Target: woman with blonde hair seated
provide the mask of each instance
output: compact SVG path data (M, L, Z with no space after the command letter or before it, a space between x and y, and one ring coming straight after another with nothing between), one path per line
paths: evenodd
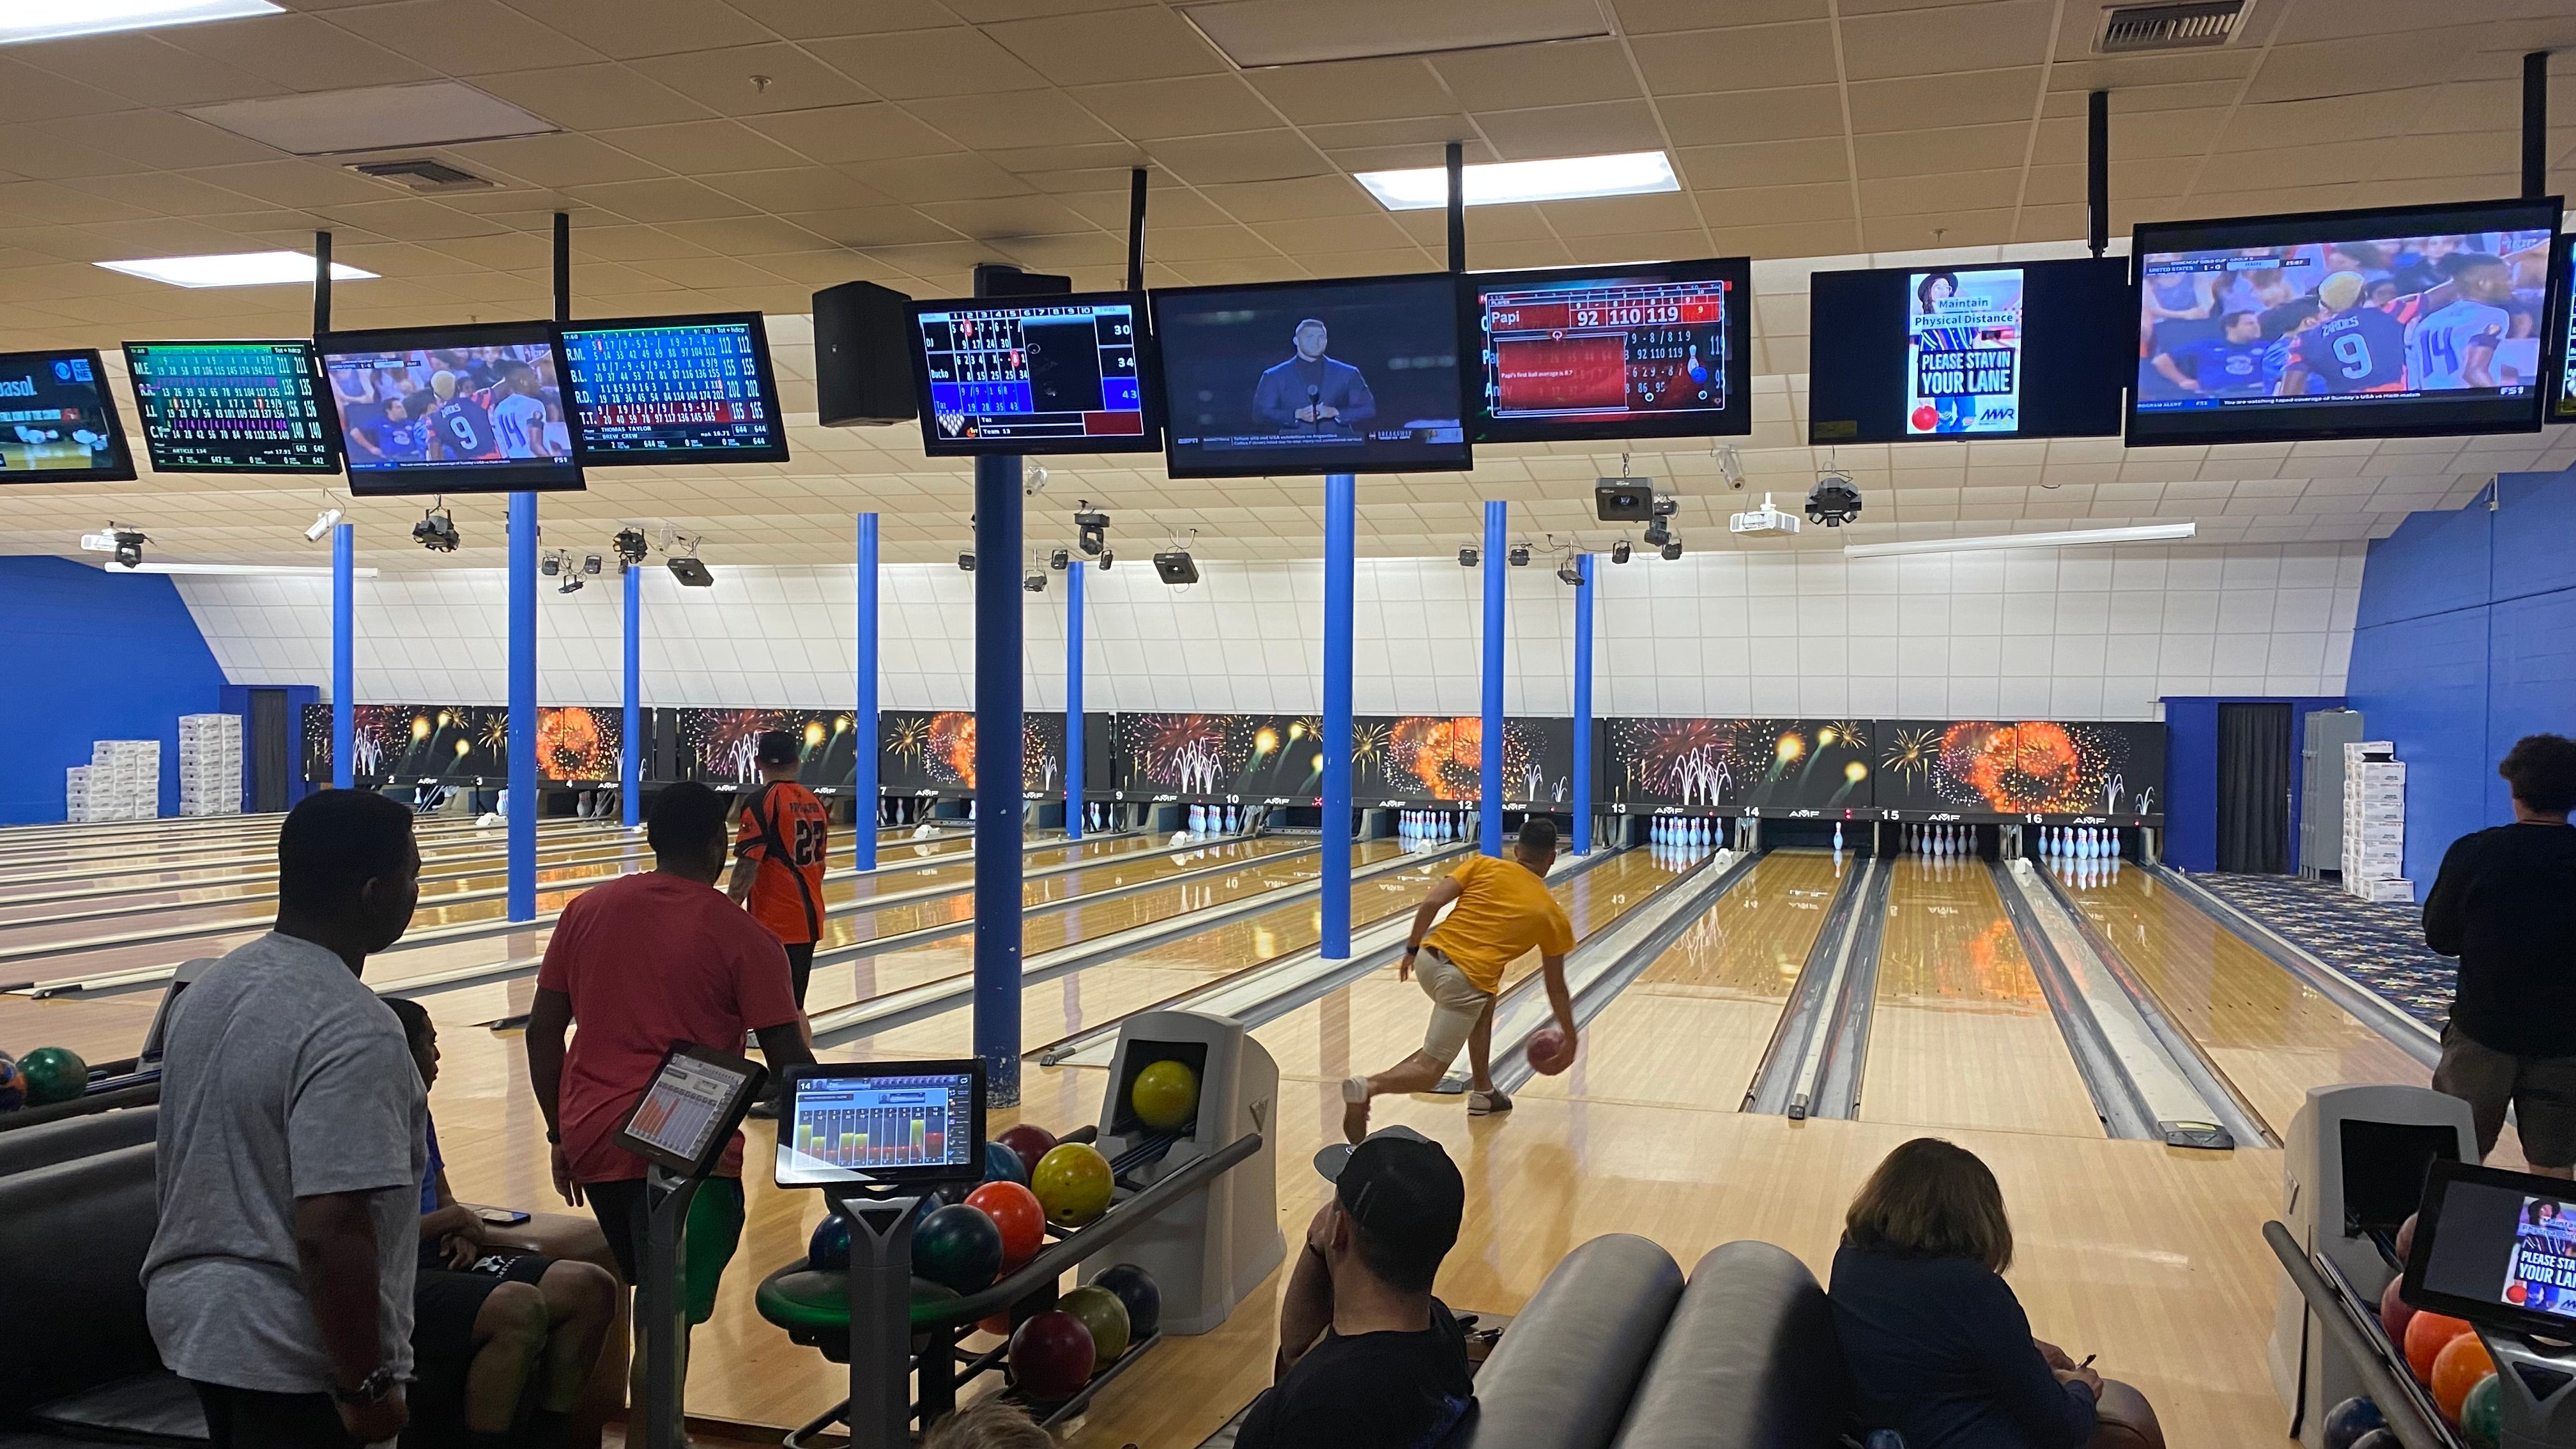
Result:
M2026 1313L2001 1275L2013 1260L2013 1238L1996 1178L1977 1156L1946 1141L1921 1137L1898 1146L1877 1168L1847 1210L1845 1235L1834 1260L1829 1296L1841 1346L1859 1391L1861 1426L1870 1431L1894 1431L1906 1449L2160 1449L2164 1440L2143 1396L2032 1336Z

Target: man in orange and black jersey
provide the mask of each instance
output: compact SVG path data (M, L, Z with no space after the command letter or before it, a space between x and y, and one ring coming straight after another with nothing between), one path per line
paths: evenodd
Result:
M765 783L742 799L734 864L727 893L782 942L790 965L795 999L802 1009L823 916L822 890L829 839L828 811L820 800L798 782L800 749L797 735L777 729L760 735L756 758Z

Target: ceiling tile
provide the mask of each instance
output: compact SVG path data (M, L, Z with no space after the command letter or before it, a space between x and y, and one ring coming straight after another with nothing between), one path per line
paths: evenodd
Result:
M0 57L0 122L42 120L128 110L131 103L115 93L53 74L40 67Z
M960 146L894 104L876 103L752 118L745 124L816 163L837 165L958 152Z
M917 210L963 235L979 240L1098 231L1089 221L1052 199L1041 195L971 200L920 203Z
M733 116L749 116L852 104L878 99L872 92L793 45L782 42L635 60L632 68L721 113Z
M571 197L631 221L651 224L750 215L754 208L693 180L675 177L590 185L577 185L563 188Z
M175 47L148 33L130 32L45 42L43 68L55 76L118 94L148 105L174 107L266 96L277 90L272 81Z
M838 170L829 167L797 166L777 170L701 173L695 179L764 211L781 214L793 211L892 204L893 199Z
M721 0L690 0L685 4L636 3L632 0L517 0L514 6L558 31L586 43L606 55L622 59L713 50L774 38L766 29Z
M339 11L328 18L336 26L450 76L468 77L497 72L553 68L596 62L606 58L601 52L497 0L401 0Z
M1839 80L1832 27L1822 21L1778 25L1730 27L1659 36L1638 48L1638 65L1658 96L1835 83Z
M1227 72L1231 64L1188 22L1160 4L988 24L985 33L1041 73L1060 84L1146 80Z
M967 26L806 42L804 49L878 94L896 100L963 95L983 95L1043 88L1047 80L979 31Z
M906 102L906 111L957 143L978 151L1070 145L1116 141L1117 134L1060 90L1016 92L1001 104L988 97L957 97Z
M357 204L385 197L382 184L332 165L300 160L277 161L196 169L190 173L202 181L282 207L313 208L335 204Z
M1293 123L1337 123L1452 114L1460 108L1427 63L1417 58L1395 58L1292 66L1249 72L1245 78Z
M1126 138L1145 140L1259 129L1275 124L1279 118L1264 99L1237 75L1209 75L1072 87L1066 94Z
M1913 215L1959 209L2008 208L2016 202L2023 173L2015 169L1907 175L1861 181L1860 191L1865 214Z
M1155 142L1147 148L1155 161L1187 184L1201 187L1317 176L1335 169L1298 132L1284 128L1222 136L1178 138Z
M960 155L904 158L849 163L842 169L884 192L918 202L1028 195L1033 189L1029 184L979 156Z
M1202 188L1206 198L1234 219L1252 223L1322 216L1378 214L1383 210L1354 180L1335 175L1250 183L1214 185Z
M713 114L709 109L619 63L597 64L479 77L474 84L480 89L571 130L580 131L701 119Z
M2021 165L2032 141L2029 124L2009 124L1869 134L1855 138L1855 152L1862 178L1903 177L1931 171L1982 169Z
M783 218L839 246L857 249L873 249L901 245L958 240L957 233L909 206L880 206L791 213Z
M168 43L297 92L330 91L435 79L441 73L428 64L311 15L284 14L209 25L186 26L160 33Z
M1757 224L1801 223L1849 220L1853 215L1854 201L1851 186L1836 184L1762 187L1702 191L1696 196L1701 215L1712 231Z
M738 257L762 257L772 254L814 251L823 240L808 230L777 217L747 216L696 221L674 221L661 224L664 231L720 255Z
M794 166L801 159L798 154L733 120L702 120L647 127L605 130L594 133L600 142L673 172L691 176L711 171L764 170Z
M1841 25L1845 74L1853 81L2036 65L2049 59L2048 42L2056 5L2049 0L2001 0L1997 3L1946 6L1933 13L1853 15L1847 6Z
M1539 209L1557 233L1568 239L1619 233L1657 233L1699 229L1701 222L1693 197L1684 194L1596 198L1540 205Z
M542 188L560 188L576 184L645 179L667 174L662 166L612 147L590 135L568 133L480 143L442 148L460 167L490 177L510 179Z
M2450 66L2468 48L2470 26L2454 26L2413 32L2400 44L2381 38L2361 38L2271 47L2245 93L2246 102L2262 102L2343 96L2365 91L2396 90L2448 77Z
M1480 113L1474 118L1497 152L1506 160L1538 159L1663 149L1664 138L1653 108L1643 101L1596 103Z
M2036 67L1926 78L1855 82L1847 88L1854 133L1900 131L1926 127L1990 124L2030 118L2036 109L2040 72Z
M1471 111L1513 109L1542 98L1554 104L1641 98L1643 89L1625 43L1615 38L1500 47L1453 53L1432 58L1432 64L1462 107Z
M1682 146L1713 145L1842 136L1845 127L1843 99L1837 86L1813 86L1716 94L1659 97L1655 105L1675 143Z

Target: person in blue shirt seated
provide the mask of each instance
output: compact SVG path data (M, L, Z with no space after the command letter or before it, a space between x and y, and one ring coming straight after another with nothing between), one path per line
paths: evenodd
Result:
M1900 1435L1903 1449L2073 1449L2163 1445L2152 1409L2133 1388L2103 1378L2053 1345L2033 1338L2025 1312L2001 1275L2013 1259L2012 1233L1995 1177L1976 1155L1943 1140L1919 1137L1896 1148L1877 1168L1846 1212L1846 1232L1833 1262L1829 1297L1840 1342L1858 1390L1860 1428Z

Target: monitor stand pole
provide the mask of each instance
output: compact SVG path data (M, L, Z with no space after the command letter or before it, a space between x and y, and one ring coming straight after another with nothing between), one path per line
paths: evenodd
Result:
M647 1221L641 1258L635 1317L643 1342L645 1365L643 1407L647 1449L685 1449L685 1345L688 1331L685 1280L685 1229L689 1208L702 1179L655 1165L649 1167L646 1182Z
M849 1400L845 1415L851 1449L903 1449L911 1443L911 1243L914 1217L923 1200L914 1196L882 1197L833 1190L830 1209L850 1223L849 1314Z

